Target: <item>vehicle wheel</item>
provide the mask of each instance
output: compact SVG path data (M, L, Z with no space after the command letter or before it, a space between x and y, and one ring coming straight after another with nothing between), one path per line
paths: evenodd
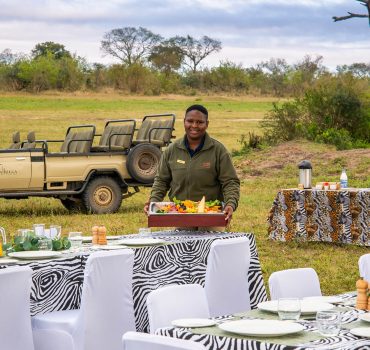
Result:
M65 208L71 212L86 212L86 209L83 203L81 198L77 198L73 199L68 198L66 199L60 199L61 203Z
M139 182L144 183L152 183L156 174L161 156L161 151L157 146L147 143L137 145L131 149L127 157L127 168L129 173L132 178Z
M117 211L121 205L122 199L122 191L120 187L116 181L112 178L107 176L100 176L102 177L97 177L91 180L87 186L83 194L82 199L87 212L97 214L113 213Z

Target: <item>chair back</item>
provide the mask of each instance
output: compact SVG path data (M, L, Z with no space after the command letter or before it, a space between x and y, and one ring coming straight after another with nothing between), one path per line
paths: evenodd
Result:
M12 142L9 146L8 149L20 149L22 144L20 140L20 133L21 132L17 131L13 133L12 138Z
M119 124L111 122L106 124L106 126L100 139L99 146L105 146L113 148L119 147L123 149L127 149L130 148L131 143L133 135L135 128L135 122L129 120L125 124L123 120L122 122L124 124Z
M322 295L318 276L316 272L313 268L299 268L295 269L290 269L274 272L270 275L269 282L269 287L271 300L276 300L280 298L301 298L315 296L320 296Z
M92 253L89 257L86 264L82 294L79 321L80 324L76 327L76 332L82 332L82 338L79 339L84 345L79 348L86 350L99 350L103 349L116 350L121 349L121 341L122 335L126 332L135 330L135 322L133 305L132 286L132 281L134 257L133 250L124 250L115 251L103 251Z
M21 147L23 149L31 149L36 147L36 140L35 133L34 131L30 131L27 136L27 142L24 142Z
M123 345L123 350L207 350L204 346L199 343L194 342L190 340L186 340L156 335L143 333L133 332L128 332L123 335L122 339Z
M211 316L218 316L251 310L250 303L248 274L250 263L250 243L248 238L244 237L239 238L225 239L215 240L211 245L210 252L208 256L205 283L205 288Z
M160 288L149 293L146 301L148 312L150 332L154 333L156 329L167 326L171 326L171 321L182 318L206 318L210 317L205 293L203 288L197 284L187 284L183 285L173 285Z
M34 350L33 338L31 325L30 306L31 279L32 269L28 267L10 267L0 270L0 348L12 350Z
M359 272L360 276L364 278L366 281L370 283L370 253L368 254L362 255L359 259L358 263L359 267Z
M74 153L89 153L93 140L95 132L95 126L92 130L78 131L74 131L77 129L74 127L70 127L67 132L65 139L61 147L61 152Z

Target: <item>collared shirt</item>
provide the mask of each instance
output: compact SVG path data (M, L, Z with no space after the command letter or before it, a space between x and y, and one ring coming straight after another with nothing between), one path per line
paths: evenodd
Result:
M203 137L200 143L195 150L192 150L189 145L188 140L185 134L184 139L184 141L186 148L188 151L190 155L190 157L192 157L203 148L205 140L205 134Z

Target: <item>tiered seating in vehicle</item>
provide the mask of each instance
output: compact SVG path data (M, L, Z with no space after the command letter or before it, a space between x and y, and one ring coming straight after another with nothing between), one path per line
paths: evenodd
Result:
M68 128L65 139L61 147L60 152L65 153L86 153L90 152L93 141L95 134L95 125L80 125L78 126L72 126ZM84 129L84 131L75 131L79 129Z
M99 146L92 147L92 151L100 152L103 151L127 151L131 146L136 124L135 120L127 119L122 119L120 120L110 120L106 122L104 130L100 138Z
M21 148L24 149L32 149L36 147L36 140L35 133L34 131L30 131L27 136L27 140L26 142L22 142Z
M143 118L142 123L137 133L136 138L132 143L134 145L145 143L150 143L156 145L160 147L167 146L170 142L172 137L172 131L174 130L175 116L174 114L159 114L157 115L148 115Z
M12 138L12 142L9 146L8 149L20 149L22 144L22 142L20 140L20 133L21 132L17 131L13 133Z

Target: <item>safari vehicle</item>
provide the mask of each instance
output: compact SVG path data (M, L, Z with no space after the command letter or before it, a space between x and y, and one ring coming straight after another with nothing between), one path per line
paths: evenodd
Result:
M64 207L71 211L77 210L88 213L112 213L117 211L120 207L122 200L138 192L140 186L151 186L159 163L162 148L168 146L173 137L175 118L174 114L147 115L142 119L140 127L136 128L136 120L132 119L107 120L102 134L96 134L96 129L94 125L80 125L68 127L64 140L37 140L33 131L29 133L26 141L21 142L19 132L14 133L12 144L6 149L0 150L0 198L13 199L19 199L31 197L52 197L60 199ZM59 151L54 152L48 150L59 144Z

